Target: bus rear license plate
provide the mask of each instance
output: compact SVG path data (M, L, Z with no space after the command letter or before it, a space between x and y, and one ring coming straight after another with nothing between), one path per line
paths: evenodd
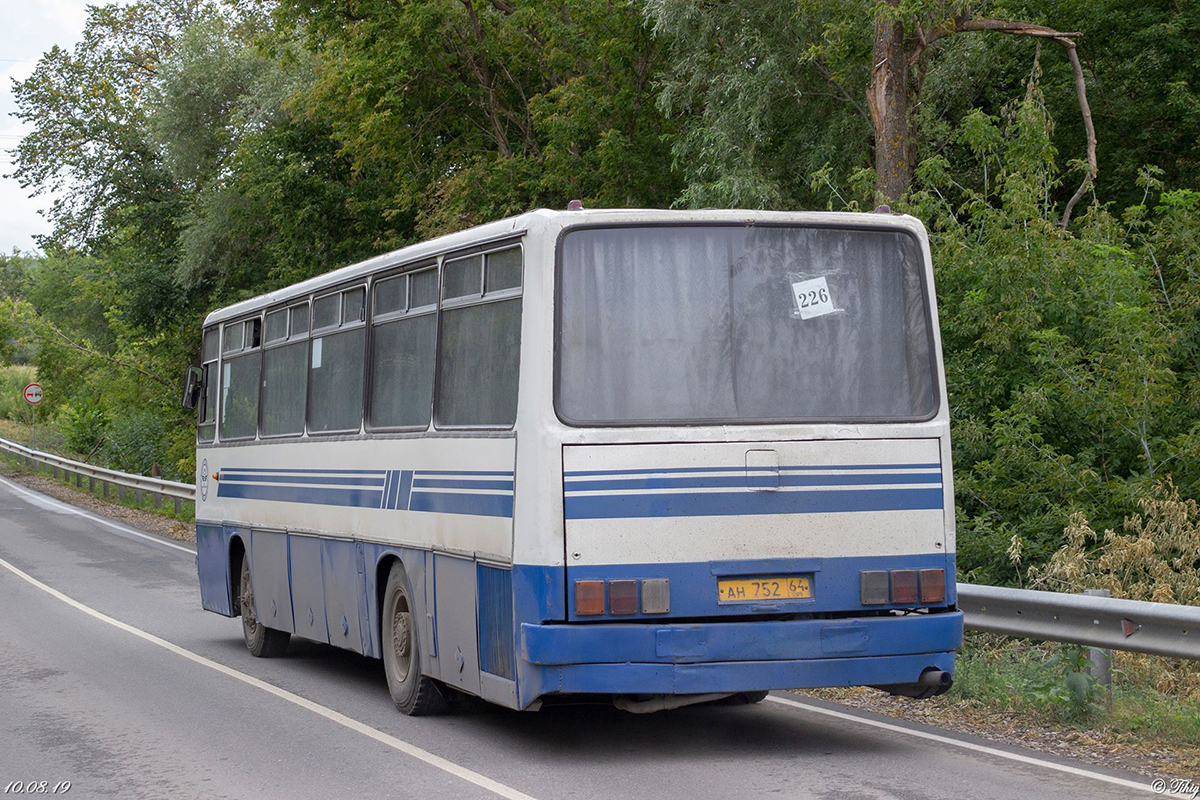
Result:
M768 576L766 577L724 579L718 580L718 589L719 603L752 602L770 600L805 599L811 598L811 582L808 576Z

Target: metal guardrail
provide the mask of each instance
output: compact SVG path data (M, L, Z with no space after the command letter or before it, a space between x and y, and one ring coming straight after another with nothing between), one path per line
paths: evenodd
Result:
M176 513L180 513L182 501L195 502L195 485L128 473L104 468L26 447L0 437L0 450L17 456L22 463L49 467L57 479L61 470L68 476L74 475L76 486L82 488L83 480L87 479L89 490L94 491L96 482L101 482L104 496L108 497L110 484L116 486L119 498L123 500L127 489L132 489L136 501L140 503L145 492L154 497L156 507L161 505L163 496L174 499Z
M1200 607L1051 592L958 583L958 606L964 613L966 628L1027 638L1066 642L1107 649L1140 652L1175 658L1200 659ZM116 485L123 500L125 489L133 489L139 503L143 493L150 493L160 505L162 496L174 498L177 514L183 500L195 502L195 489L193 485L106 469L23 446L0 437L0 451L9 452L25 462L50 466L57 478L59 470L74 476L79 487L85 477L92 491L99 480L107 497L109 484Z
M1140 652L1175 658L1200 659L1200 607L1093 596L958 583L958 606L964 613L966 628L1034 639L1066 642L1113 650Z

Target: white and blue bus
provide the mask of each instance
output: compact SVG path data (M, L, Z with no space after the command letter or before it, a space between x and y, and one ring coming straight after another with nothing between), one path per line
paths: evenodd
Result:
M535 709L551 697L592 696L637 712L720 698L753 702L775 688L864 685L925 697L948 688L963 626L956 604L950 432L927 234L918 220L900 215L737 211L539 210L402 249L214 312L207 317L193 398L198 408L196 535L202 606L241 619L247 646L258 657L281 654L291 634L383 659L391 696L406 714L432 714L458 691L512 708Z

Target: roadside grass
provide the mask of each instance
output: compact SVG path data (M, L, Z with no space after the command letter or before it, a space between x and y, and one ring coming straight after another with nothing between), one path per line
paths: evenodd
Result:
M139 502L133 489L124 489L114 484L109 484L106 493L104 483L97 479L92 487L87 477L82 477L76 484L77 476L59 469L57 482L72 492L91 497L100 501L190 524L195 521L195 507L192 501L181 501L179 514L175 510L174 498L163 497L159 506L151 494L145 492ZM24 475L35 475L45 480L54 480L53 470L43 465L25 465L15 456L6 452L0 452L0 462L18 479ZM6 421L0 420L0 436L16 441L5 429ZM76 455L41 446L37 448L60 453L64 456L79 459Z
M1112 742L1196 748L1196 764L1200 766L1200 693L1191 684L1196 664L1131 653L1113 652L1111 699L1104 688L1089 678L1078 682L1079 693L1073 690L1070 675L1076 674L1087 649L1055 643L1039 643L968 631L957 662L954 688L943 698L948 703L985 712L997 712L1035 718L1052 725L1098 734Z
M968 630L956 662L954 687L943 696L922 700L891 696L870 687L829 688L796 690L800 693L872 712L923 723L1099 765L1138 772L1151 777L1170 776L1195 780L1200 773L1200 694L1191 678L1200 672L1196 663L1125 653L1113 653L1112 699L1093 681L1076 678L1087 649L1055 643L1039 643Z

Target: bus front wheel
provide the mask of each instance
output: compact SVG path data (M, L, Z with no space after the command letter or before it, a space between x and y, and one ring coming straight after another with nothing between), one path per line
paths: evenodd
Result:
M290 638L290 633L269 628L257 620L250 572L249 555L243 552L240 572L239 593L239 602L245 643L251 654L257 657L274 657L284 655Z
M396 562L391 568L385 590L382 619L383 658L389 691L397 708L406 715L421 716L437 714L445 709L446 701L434 680L421 673L421 652L418 632L406 576L400 563Z

